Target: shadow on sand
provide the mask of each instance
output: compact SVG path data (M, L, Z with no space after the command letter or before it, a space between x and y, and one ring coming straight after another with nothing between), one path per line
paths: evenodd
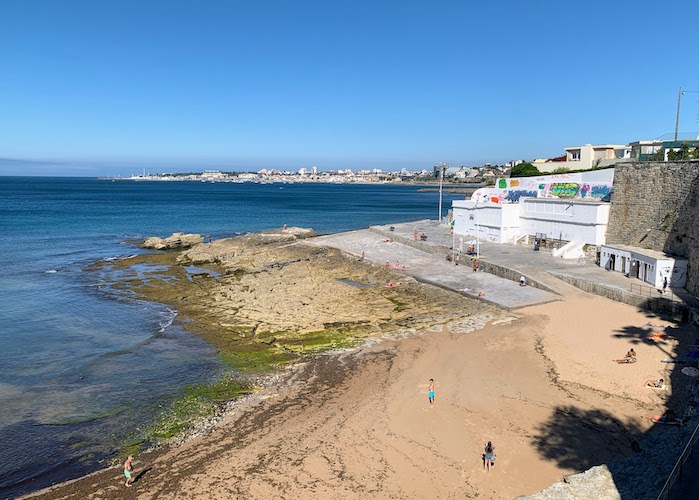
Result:
M696 423L696 419L690 419L689 424L683 427L657 424L645 431L641 420L643 412L639 411L639 420L621 421L603 408L586 409L573 406L560 406L555 408L549 420L540 425L532 440L541 456L556 462L562 467L582 471L597 465L606 464L613 477L616 488L623 500L656 499L685 445ZM614 337L628 340L630 347L642 344L655 346L671 362L659 363L658 370L664 370L672 390L658 398L657 414L664 414L671 409L681 418L694 408L691 379L681 372L681 368L689 365L696 366L696 362L683 357L691 348L697 333L697 327L686 324L660 328L658 317L648 313L649 322L645 325L629 325L611 333ZM627 457L619 461L620 456Z

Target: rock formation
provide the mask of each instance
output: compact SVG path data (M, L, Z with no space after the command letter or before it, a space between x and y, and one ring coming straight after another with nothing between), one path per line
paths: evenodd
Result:
M192 247L200 243L203 243L204 239L200 234L185 234L181 232L177 232L166 238L152 237L145 239L141 246L145 248L158 250L175 249L184 249Z

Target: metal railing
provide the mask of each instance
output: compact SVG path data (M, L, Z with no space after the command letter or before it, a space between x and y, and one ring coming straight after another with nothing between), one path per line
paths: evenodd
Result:
M691 454L696 443L699 438L699 424L697 424L688 442L666 481L658 495L656 500L668 500L670 495L671 490L677 480L681 480L683 467Z
M644 297L669 300L673 302L680 302L684 303L684 300L677 295L669 289L664 294L657 288L651 286L633 283L630 283L630 292Z

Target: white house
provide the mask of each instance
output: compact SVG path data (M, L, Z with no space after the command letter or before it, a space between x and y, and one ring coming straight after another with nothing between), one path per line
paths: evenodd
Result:
M600 266L607 270L620 272L632 278L637 278L647 283L654 288L661 288L664 277L668 278L669 286L683 288L686 282L687 266L687 260L683 258L673 257L661 252L623 245L602 245L600 259Z
M587 144L582 146L575 146L563 148L566 150L565 158L552 160L548 159L538 159L531 163L537 167L540 172L544 173L548 173L558 169L565 168L571 170L589 170L595 167L599 167L608 166L621 161L629 161L631 158L631 147L626 145L616 145L612 144L598 145Z

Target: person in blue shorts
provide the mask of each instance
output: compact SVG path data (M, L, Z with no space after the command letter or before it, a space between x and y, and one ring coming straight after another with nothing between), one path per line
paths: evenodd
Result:
M133 456L128 456L128 457L124 464L124 474L126 478L125 486L130 487L133 481L132 472L133 474L133 465L132 467Z
M432 379L430 379L429 388L429 402L432 407L434 400L434 380Z

